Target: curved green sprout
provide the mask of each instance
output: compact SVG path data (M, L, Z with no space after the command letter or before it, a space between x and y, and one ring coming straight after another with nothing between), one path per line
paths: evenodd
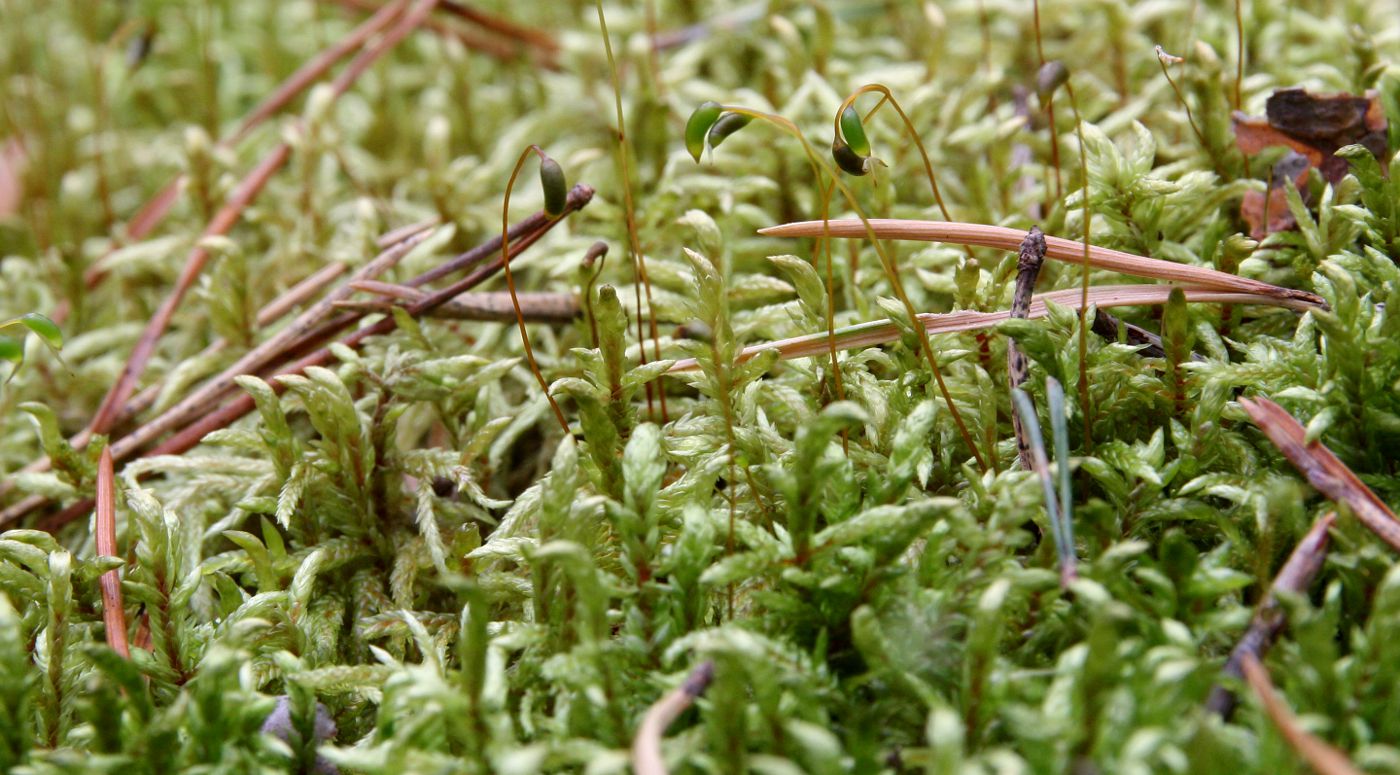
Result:
M6 383L17 374L24 361L24 339L31 333L35 334L60 360L59 351L63 344L63 337L60 329L52 320L38 313L32 312L0 322L0 333L13 328L26 329L17 337L0 334L0 361L7 361L13 364L13 369L6 379Z

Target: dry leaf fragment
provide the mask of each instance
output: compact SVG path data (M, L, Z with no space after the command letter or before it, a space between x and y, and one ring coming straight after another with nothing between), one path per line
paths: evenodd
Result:
M1237 111L1232 115L1237 145L1244 154L1253 155L1269 147L1284 145L1308 157L1311 165L1318 168L1329 182L1336 183L1347 173L1348 163L1333 153L1345 145L1362 144L1381 158L1387 151L1387 123L1376 92L1372 90L1362 97L1344 93L1329 95L1313 95L1302 88L1278 89L1268 99L1265 118L1251 117Z
M1292 230L1297 227L1297 221L1288 205L1287 188L1290 181L1298 190L1304 202L1308 202L1308 192L1305 186L1312 165L1308 157L1291 149L1286 156L1274 165L1267 196L1261 191L1247 191L1242 200L1240 209L1242 217L1249 226L1251 238L1261 240L1270 233Z

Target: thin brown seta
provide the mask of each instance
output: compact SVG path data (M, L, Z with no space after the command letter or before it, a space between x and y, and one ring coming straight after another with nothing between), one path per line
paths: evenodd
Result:
M1320 775L1363 775L1362 771L1352 764L1343 752L1304 730L1293 713L1279 696L1271 681L1267 670L1256 656L1249 655L1242 661L1242 673L1269 717L1292 749Z
M1090 208L1090 183L1087 167L1087 157L1088 151L1083 132L1083 121L1071 79L1066 77L1065 86L1075 118L1079 152L1083 214L1081 290L1081 302L1078 309L1079 322L1078 343L1078 388L1081 414L1083 418L1083 445L1086 452L1092 452L1092 425L1093 415L1088 377L1088 331L1087 314L1089 305L1091 233L1092 214Z
M95 533L96 551L99 556L118 557L115 528L115 478L113 461L110 449L104 447L99 460L97 478L95 513ZM120 575L116 568L102 574L99 580L107 644L124 658L131 658L127 637L127 625L124 611Z
M1051 161L1054 174L1056 197L1057 201L1062 200L1064 196L1061 170L1059 145L1054 112L1053 89L1044 96L1048 127L1048 132L1051 145ZM1039 67L1044 68L1046 61L1044 53L1039 0L1033 0L1033 19L1036 47Z
M867 120L887 102L897 111L906 132L911 138L920 154L933 196L944 218L951 221L951 216L942 198L927 150L913 124L888 87L877 83L863 85L845 99L836 112L834 122L834 138L842 138L841 117L858 97L866 93L878 93L882 97L867 115ZM985 471L989 466L987 460L995 453L990 449L984 458L954 401L927 335L914 324L915 330L920 331L919 344L928 362L938 388L957 430L981 469ZM917 313L905 290L898 269L893 260L882 248L878 238L871 237L897 300L903 305L912 325ZM860 211L854 197L833 172L833 184L840 186L848 201L857 211L863 225L869 221ZM827 208L823 209L823 224L828 223ZM829 240L832 235L824 227L823 238ZM972 258L970 248L967 255Z
M510 240L509 207L512 190L525 162L531 154L537 155L543 163L547 158L537 145L531 145L522 151L513 169L506 187L502 206L500 258L507 287L528 365L550 405L566 437L570 433L568 423L559 405L550 392L549 385L538 366L528 334L525 319L517 293L513 275L510 268L509 252Z
M1203 133L1195 121L1194 115L1183 93L1174 79L1170 76L1169 65L1184 63L1183 58L1166 52L1161 45L1157 45L1155 49L1157 58L1164 76L1171 87L1179 103L1185 111L1188 123L1201 146L1210 156L1218 174L1222 178L1226 177L1226 173L1220 161L1207 141Z
M1400 552L1400 522L1390 508L1320 441L1306 442L1306 429L1283 408L1268 398L1260 397L1255 399L1243 398L1238 401L1253 421L1315 488L1334 502L1346 504L1359 521L1394 549Z

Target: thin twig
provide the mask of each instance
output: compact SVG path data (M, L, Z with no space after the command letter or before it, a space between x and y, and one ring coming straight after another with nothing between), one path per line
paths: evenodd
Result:
M1393 548L1400 552L1400 522L1392 511L1344 464L1321 442L1306 443L1306 429L1283 408L1267 398L1261 397L1255 399L1241 398L1239 402L1253 421L1315 488L1335 502L1344 503L1364 525Z
M1222 671L1223 677L1238 681L1243 675L1243 664L1247 658L1261 659L1265 656L1285 624L1285 614L1276 596L1276 592L1282 591L1297 595L1305 594L1324 562L1328 545L1328 531L1335 522L1336 513L1328 513L1317 520L1295 547L1287 560L1276 576L1270 588L1255 613L1247 630L1231 653ZM1238 701L1234 691L1222 684L1216 684L1212 689L1206 704L1207 709L1228 720L1232 714Z
M271 177L289 159L291 148L286 142L279 144L238 186L225 204L213 217L189 255L174 288L148 323L122 372L96 413L92 426L95 433L104 433L110 428L117 411L132 394L159 340L163 336L183 298L198 278L209 258L209 251L204 247L207 237L225 235L239 219L243 212L256 198ZM361 52L332 83L332 95L337 98L350 89L361 74L420 25L437 4L438 0L418 0L386 34L372 46Z
M1101 309L1096 309L1095 316L1089 329L1110 342L1119 342L1120 333L1127 344L1139 346L1138 355L1147 358L1164 358L1166 353L1160 336L1148 330L1132 324L1126 323ZM1204 357L1192 351L1191 358L1196 361L1205 361Z
M1320 775L1363 775L1362 771L1355 767L1343 752L1304 730L1286 704L1278 697L1266 669L1256 657L1249 655L1242 662L1243 674L1263 706L1265 711L1293 750L1314 770Z
M1020 246L1014 293L1009 314L1010 318L1026 319L1029 313L1035 286L1046 252L1045 238L1038 226L1032 226ZM1028 358L1012 339L1007 345L1007 363L1009 387L1013 389L1018 388L1028 380ZM1012 411L1012 422L1021 469L1032 470L1032 456L1025 434L1020 413Z
M693 670L681 685L665 695L648 709L640 724L632 745L632 761L636 775L666 775L669 771L662 756L661 743L667 728L704 693L713 679L715 667L713 661L705 661Z
M95 529L96 551L99 556L118 557L115 529L115 479L112 456L109 448L104 448L99 459L97 478ZM112 569L102 574L99 580L107 642L111 648L125 658L130 658L120 578L118 569Z

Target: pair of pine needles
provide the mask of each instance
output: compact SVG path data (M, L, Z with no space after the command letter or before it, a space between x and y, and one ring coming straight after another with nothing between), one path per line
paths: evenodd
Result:
M1026 434L1032 457L1032 466L1042 486L1053 539L1055 542L1062 587L1068 586L1077 576L1077 561L1074 546L1072 519L1069 443L1064 391L1059 381L1047 376L1046 385L1055 455L1055 476L1053 476L1038 418L1031 397L1019 387L1012 389L1013 404Z

